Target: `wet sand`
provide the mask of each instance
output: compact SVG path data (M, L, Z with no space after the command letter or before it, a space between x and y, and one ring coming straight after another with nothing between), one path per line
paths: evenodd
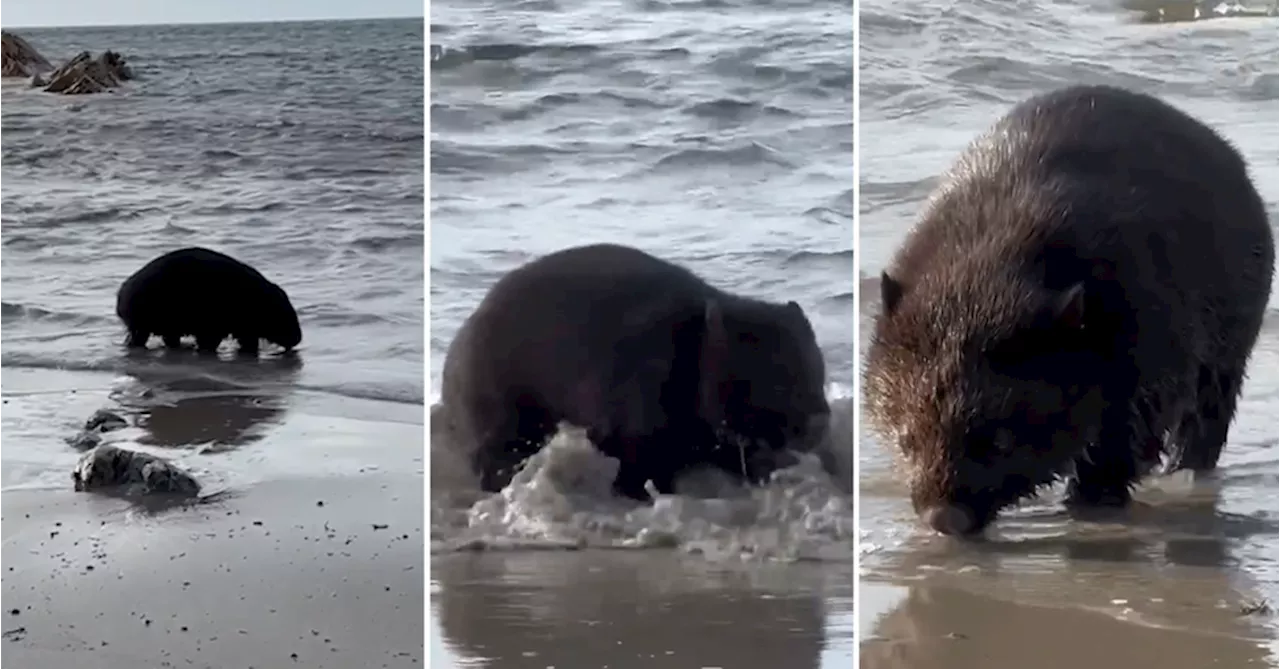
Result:
M614 669L722 667L726 669L807 669L849 667L853 662L852 570L819 563L769 564L720 564L671 551L572 551L452 553L432 556L432 624L428 632L432 667L473 666L489 669L599 667Z
M1028 667L1044 669L1077 669L1081 667L1147 667L1201 669L1208 667L1274 667L1274 658L1264 645L1230 633L1231 618L1239 619L1241 612L1211 605L1203 615L1211 621L1204 631L1171 630L1135 621L1122 620L1102 612L1019 603L957 587L926 585L898 586L864 582L858 587L864 622L861 631L860 666L864 669L981 669ZM1247 627L1241 620L1236 626Z
M273 394L247 389L214 391L206 381L141 382L157 395L182 385L187 395L159 411L126 406L140 380L130 376L4 369L3 610L4 650L15 666L182 667L407 667L423 665L423 581L422 412L413 406L291 393L265 412ZM218 492L201 504L161 509L139 506L134 501L72 491L68 465L79 455L61 439L96 408L119 408L137 427L122 431L116 444L175 458Z

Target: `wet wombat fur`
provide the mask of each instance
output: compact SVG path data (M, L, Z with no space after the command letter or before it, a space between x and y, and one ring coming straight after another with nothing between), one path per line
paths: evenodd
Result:
M118 292L116 312L129 330L127 346L144 349L152 333L161 336L167 348L178 348L184 335L195 336L200 351L214 351L229 334L237 340L241 354L257 353L260 338L288 349L296 348L302 337L297 315L285 291L251 267L227 255L203 248L191 247L167 253L149 262L125 281Z
M1252 347L1260 331L1273 277L1275 249L1267 214L1239 153L1207 126L1153 97L1110 87L1076 86L1040 95L1020 103L968 148L945 178L881 279L881 306L865 363L865 414L876 433L900 450L909 469L912 504L928 525L945 534L963 535L981 532L999 512L1059 478L1068 478L1068 504L1084 506L1124 506L1132 485L1169 455L1171 469L1209 470L1215 467L1230 425Z
M714 288L688 270L627 246L597 244L562 250L534 260L501 278L461 327L447 353L442 376L441 416L453 438L469 450L483 489L493 492L505 487L520 464L544 445L561 421L587 429L588 438L604 453L621 461L614 490L633 499L649 500L644 484L651 479L658 491L671 494L674 476L690 465L706 463L756 481L769 473L768 453L786 446L809 449L825 436L830 411L825 395L825 364L809 321L797 303L776 304L729 294Z

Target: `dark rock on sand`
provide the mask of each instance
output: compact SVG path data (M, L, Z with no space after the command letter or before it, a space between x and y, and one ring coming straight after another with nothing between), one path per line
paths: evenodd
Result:
M41 73L53 70L54 66L37 51L32 45L22 38L8 31L0 31L0 50L2 54L0 66L2 77L26 77L37 76Z
M121 429L128 426L128 422L120 416L104 409L97 411L87 420L83 429L73 437L67 438L67 443L78 450L86 450L94 448L101 444L103 433Z
M49 75L44 91L70 95L87 94L103 92L116 88L126 81L135 77L120 54L110 51L103 52L98 58L94 59L88 51L83 51ZM32 80L34 86L38 78Z
M194 496L199 494L201 486L195 478L177 465L164 459L145 453L133 451L109 445L101 445L81 457L72 474L76 491L91 491L113 488L124 492L138 494L171 494Z
M86 423L84 429L93 431L106 432L121 429L128 426L127 421L119 415L104 409L100 409L91 416Z
M90 430L82 430L72 437L66 439L67 443L75 449L83 451L97 447L101 443L102 439L100 432Z

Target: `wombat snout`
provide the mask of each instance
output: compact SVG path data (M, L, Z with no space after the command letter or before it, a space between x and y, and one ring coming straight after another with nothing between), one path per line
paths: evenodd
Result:
M949 504L934 506L926 509L921 513L921 517L925 524L939 533L950 536L961 536L970 535L982 529L975 521L974 514L960 506Z

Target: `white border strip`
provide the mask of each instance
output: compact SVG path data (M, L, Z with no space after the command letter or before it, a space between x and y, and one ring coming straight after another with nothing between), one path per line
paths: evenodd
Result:
M861 503L860 494L860 451L862 383L860 348L861 261L860 242L860 80L860 3L856 0L850 0L854 3L853 40L853 111L854 140L853 201L853 291L854 298L853 311L853 395L854 401L852 421L853 437L853 451L852 482L854 521L852 598L855 632L854 667L860 667L860 641L861 617L859 592L861 527L860 518Z
M430 495L431 491L430 434L430 403L432 398L430 369L431 353L431 266L430 262L431 234L431 190L430 113L431 69L430 0L423 0L423 137L424 165L423 186L424 190L423 299L423 386L424 390L423 411L423 442L422 449L423 477L423 586L422 599L423 605L422 658L425 667L431 668L430 649L427 644L430 637L431 612L430 592L431 588L430 531Z

